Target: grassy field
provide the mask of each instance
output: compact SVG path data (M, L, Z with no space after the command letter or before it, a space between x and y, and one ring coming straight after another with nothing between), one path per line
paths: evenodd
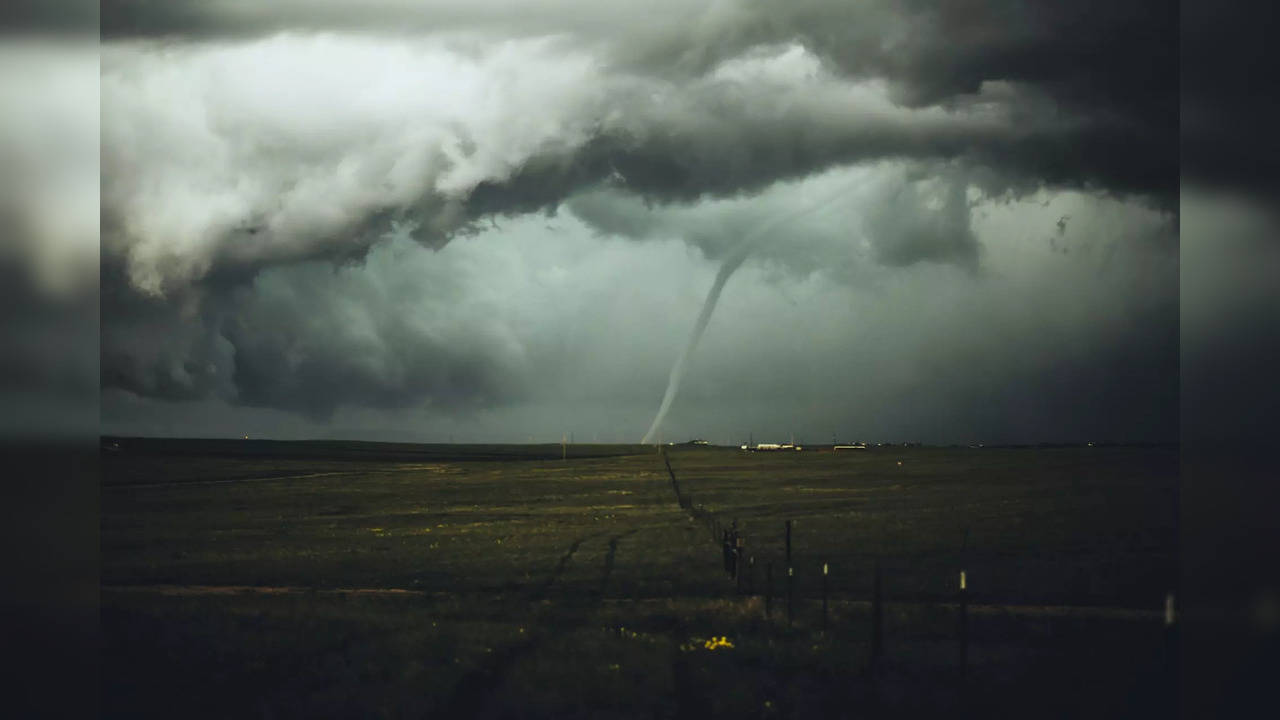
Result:
M670 447L665 458L695 512L680 508L664 458L649 447L588 445L554 446L455 446L108 439L102 462L102 628L106 643L104 707L110 716L301 717L669 717L929 716L954 708L977 715L1128 716L1170 703L1167 637L1158 613L1176 575L1174 508L1177 450L1157 448L960 449L884 448L852 452L750 453L706 447ZM735 583L725 572L713 525L736 521L755 566ZM967 571L970 607L967 672L958 669L958 570ZM871 668L873 567L882 568L884 656ZM784 521L792 520L793 617L786 617ZM822 563L829 565L826 629L820 600ZM767 569L773 564L774 598L767 602Z

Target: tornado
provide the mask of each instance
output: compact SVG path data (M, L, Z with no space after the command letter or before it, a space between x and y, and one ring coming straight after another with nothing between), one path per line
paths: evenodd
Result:
M653 442L677 394L684 375L687 362L699 343L706 329L726 283L768 231L779 225L816 211L828 205L844 195L848 187L842 187L839 191L814 204L803 207L797 211L774 218L747 235L742 242L723 262L709 291L687 342L670 371L668 384L655 418L640 443L647 444Z
M706 298L688 341L671 369L667 387L655 418L640 443L645 444L652 442L675 398L683 377L687 360L694 351L705 331L723 289L729 278L745 260L747 252L740 252L731 256L724 261Z

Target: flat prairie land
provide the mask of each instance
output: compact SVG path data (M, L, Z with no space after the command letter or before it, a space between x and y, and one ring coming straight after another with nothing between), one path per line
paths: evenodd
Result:
M581 445L473 446L119 439L104 439L101 535L105 711L112 717L916 717L942 714L1125 717L1173 707L1171 632L1164 626L1163 605L1176 580L1177 449L1155 447L919 448L753 453L724 448ZM735 525L744 542L737 579L725 571L721 534ZM963 622L958 579L967 576ZM791 560L786 561L786 521L791 521Z

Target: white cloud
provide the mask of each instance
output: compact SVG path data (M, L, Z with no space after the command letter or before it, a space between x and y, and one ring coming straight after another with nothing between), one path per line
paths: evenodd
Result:
M323 34L287 35L223 44L118 43L106 46L103 58L103 197L108 219L103 249L126 258L133 285L154 294L198 280L220 263L248 265L362 251L398 216L417 222L423 235L437 244L469 219L464 203L480 184L504 184L536 160L563 194L574 190L571 167L594 141L606 139L621 152L651 153L685 194L696 195L701 185L721 193L836 163L903 154L953 153L965 142L984 142L1008 128L1008 119L987 103L957 110L896 107L884 81L846 81L823 72L815 56L798 45L765 48L725 62L708 76L677 81L623 74L607 68L599 56L556 36L480 44L453 37L415 39Z
M201 276L222 257L241 262L303 256L322 244L367 243L360 224L379 211L406 209L425 196L437 196L445 207L434 220L449 231L448 202L460 202L481 181L502 181L537 152L571 152L586 139L600 116L599 79L589 56L553 51L554 40L511 41L469 55L440 44L349 37L285 35L236 45L162 46L135 44L107 48L104 55L104 201L120 214L119 234L108 238L111 249L128 255L132 282L151 293Z

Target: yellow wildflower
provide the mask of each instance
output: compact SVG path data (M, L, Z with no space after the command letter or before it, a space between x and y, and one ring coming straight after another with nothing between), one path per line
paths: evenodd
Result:
M707 650L714 650L718 648L728 648L732 649L734 646L732 642L727 639L727 636L721 636L719 637L713 637L705 641L704 646Z

